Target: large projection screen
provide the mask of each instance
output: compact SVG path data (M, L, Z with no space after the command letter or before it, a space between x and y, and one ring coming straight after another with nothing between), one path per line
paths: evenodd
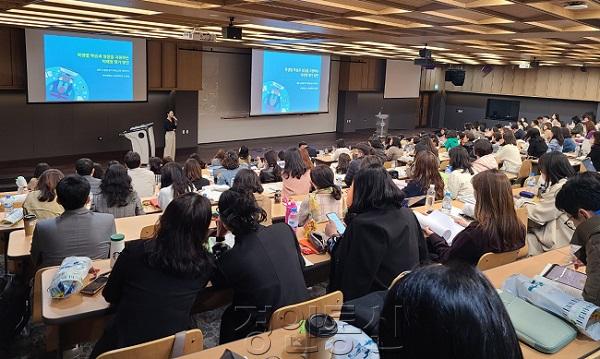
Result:
M140 102L147 101L147 79L146 40L130 38L90 34L26 29L26 38L28 103L102 102Z
M252 49L251 96L250 116L279 115L328 112L330 71L330 56L326 55L272 51Z
M421 72L421 67L412 63L413 62L394 60L387 60L386 65L385 87L384 92L384 98L419 98Z

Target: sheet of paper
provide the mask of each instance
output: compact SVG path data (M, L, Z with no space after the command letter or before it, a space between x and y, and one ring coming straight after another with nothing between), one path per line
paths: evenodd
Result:
M437 210L428 215L424 215L418 212L415 213L422 228L429 227L429 229L441 237L445 239L450 246L457 234L465 228L455 222L453 218ZM456 214L458 209L453 209Z
M305 266L307 267L312 266L315 264L309 260L305 257L303 257L305 262Z

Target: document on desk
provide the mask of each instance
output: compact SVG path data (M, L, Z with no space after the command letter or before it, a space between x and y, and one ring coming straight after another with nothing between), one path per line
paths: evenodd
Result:
M533 279L521 274L516 274L509 277L503 284L502 290L520 298L538 307L554 314L574 325L580 332L594 340L600 340L600 307L580 299L571 296L554 284L552 280L537 275Z
M449 246L451 245L456 235L462 231L465 228L456 223L452 217L437 210L428 215L424 215L418 212L414 212L422 229L429 226L429 229L441 237L445 239ZM456 216L461 211L453 207L451 214Z

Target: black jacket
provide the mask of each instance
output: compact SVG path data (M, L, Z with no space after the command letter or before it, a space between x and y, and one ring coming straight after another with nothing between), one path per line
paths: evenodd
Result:
M543 154L547 152L548 147L545 141L544 141L541 137L534 140L535 139L530 139L529 142L529 146L527 152L529 156L537 158L541 157Z
M295 233L286 223L278 223L267 227L260 226L259 230L240 236L236 236L235 246L221 255L217 261L217 269L211 281L215 287L233 288L233 302L223 315L221 325L220 344L246 337L251 332L266 330L271 314L277 309L284 306L304 301L309 298L303 274L304 262Z
M104 297L116 310L116 315L112 324L108 326L103 336L95 346L92 358L106 351L138 344L172 335L180 331L190 329L191 325L190 312L200 290L206 286L210 277L213 266L211 261L207 261L207 271L196 277L186 277L168 274L159 269L151 267L146 263L145 245L150 245L150 241L137 241L128 243L120 255L113 268L107 284L102 293Z
M361 164L362 162L362 158L359 158L352 160L349 164L344 180L344 181L349 188L352 185L353 179L360 169Z
M334 247L332 254L330 281L328 291L342 290L345 301L360 297L372 292L387 289L391 283L401 272L412 269L428 259L428 255L425 240L419 224L413 212L406 208L391 208L383 210L376 210L356 215L349 224L343 236Z
M281 182L282 180L281 173L281 169L279 169L279 173L280 174L276 175L274 167L270 167L260 171L260 182L262 183L266 183Z
M593 164L595 169L600 172L600 145L595 144L591 146L591 150L589 154L589 156Z

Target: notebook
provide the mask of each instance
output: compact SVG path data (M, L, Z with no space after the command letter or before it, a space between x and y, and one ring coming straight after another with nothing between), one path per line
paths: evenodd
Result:
M445 239L449 246L451 245L454 239L464 228L460 225L456 223L452 217L437 210L428 215L424 215L418 212L414 212L422 229L429 226L429 229L441 237ZM453 207L451 214L456 216L460 213L459 209Z

